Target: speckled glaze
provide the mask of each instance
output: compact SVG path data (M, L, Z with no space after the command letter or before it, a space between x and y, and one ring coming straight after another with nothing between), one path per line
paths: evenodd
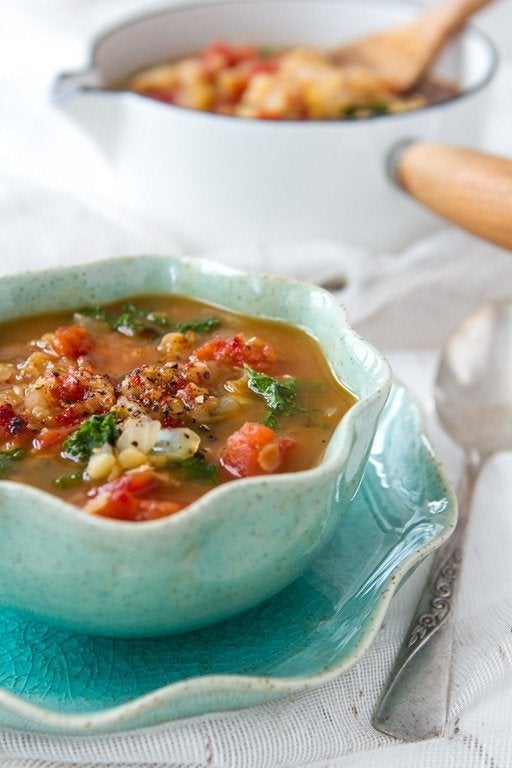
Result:
M156 521L134 524L96 517L39 490L6 481L0 483L0 605L12 607L78 631L104 635L129 636L156 636L208 625L257 605L291 583L311 562L341 524L361 480L380 413L388 395L391 379L389 367L381 355L351 330L345 313L329 293L313 286L276 277L240 273L197 257L145 257L113 259L81 266L16 275L0 280L0 320L53 309L76 308L140 294L183 294L248 314L262 315L302 326L317 338L338 378L359 398L339 424L319 466L308 471L240 480L218 487L176 515Z
M108 733L161 723L169 720L259 704L293 692L304 691L336 677L356 661L372 641L395 589L417 564L445 540L455 525L456 507L453 492L435 460L424 432L417 403L403 387L395 384L383 412L363 479L352 505L326 546L307 571L280 593L256 608L215 626L165 638L127 639L80 635L61 630L8 609L0 609L0 725L39 731L78 733Z

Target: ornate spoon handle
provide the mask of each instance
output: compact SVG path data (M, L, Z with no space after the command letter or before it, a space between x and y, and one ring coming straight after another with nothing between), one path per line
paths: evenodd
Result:
M452 537L437 551L430 574L384 691L375 711L372 722L376 729L406 741L416 741L442 735L446 723L453 629L451 616L458 583L457 579L462 561L463 547L473 491L484 462L483 458L477 453L469 453L466 457L466 462L458 493L459 515Z

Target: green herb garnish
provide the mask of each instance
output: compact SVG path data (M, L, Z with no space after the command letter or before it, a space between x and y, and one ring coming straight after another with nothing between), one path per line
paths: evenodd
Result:
M111 322L105 309L99 306L92 306L80 309L78 314L92 318L96 320L104 322L110 325Z
M248 375L248 385L250 390L264 398L270 410L270 412L264 420L265 425L272 427L277 426L277 415L289 415L299 410L295 403L295 400L298 393L298 387L296 378L291 376L281 379L274 378L264 373L255 370L246 364L244 367Z
M199 333L208 333L220 326L221 322L219 318L215 316L207 316L207 317L196 319L192 319L186 322L177 325L176 330L181 333L184 333L188 331L193 331Z
M114 444L119 434L119 432L114 414L109 413L104 415L94 415L82 423L79 428L64 441L63 446L65 456L75 461L87 461L90 457L94 449L100 447L106 443Z
M150 324L148 320L148 313L132 304L128 304L123 307L123 312L112 324L114 328L125 335L132 336L136 335L149 334L153 336L159 335L154 323Z
M388 102L380 101L382 102L376 102L370 105L371 112L375 115L388 114L390 110L390 106Z
M74 487L82 483L83 481L83 475L82 471L76 471L69 474L61 475L54 479L54 485L61 490Z
M365 115L369 114L373 116L387 114L390 112L390 106L388 102L382 101L378 101L370 104L354 104L343 111L343 116L348 117L357 117L360 113Z
M8 477L12 470L12 465L13 461L18 461L22 459L24 455L23 451L19 448L4 452L0 452L0 478L4 479Z
M219 483L219 472L217 466L208 462L202 453L198 452L196 455L183 461L170 463L167 468L178 469L183 476L189 480L204 480L214 484Z
M81 309L80 314L108 323L110 327L127 336L146 335L154 338L170 331L184 333L190 330L199 333L209 333L221 324L220 318L213 316L209 316L202 318L194 318L181 323L175 323L169 318L162 314L151 310L147 311L130 303L123 306L122 313L116 318L110 316L103 308L96 306Z

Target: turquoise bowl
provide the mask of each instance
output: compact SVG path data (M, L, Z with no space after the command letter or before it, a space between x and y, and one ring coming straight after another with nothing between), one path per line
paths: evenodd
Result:
M394 592L424 557L430 554L449 536L457 520L455 495L429 444L418 402L405 388L395 382L383 411L360 487L353 501L325 548L293 583L263 603L222 623L175 636L136 638L109 638L71 632L8 608L0 608L0 726L53 734L108 734L152 726L175 720L263 704L287 695L304 693L339 676L358 660L374 639Z
M102 304L138 294L183 294L242 313L272 318L302 327L317 339L338 379L356 396L357 402L341 420L318 467L306 471L238 480L214 489L179 513L160 520L135 524L96 517L43 491L9 481L0 482L0 603L77 631L108 636L153 636L175 633L206 626L247 610L282 590L304 571L340 526L362 479L378 421L391 386L391 372L383 356L354 332L344 311L329 293L317 287L273 276L245 274L200 258L143 256L112 259L80 266L19 274L0 279L0 320L58 309L73 309L88 304Z

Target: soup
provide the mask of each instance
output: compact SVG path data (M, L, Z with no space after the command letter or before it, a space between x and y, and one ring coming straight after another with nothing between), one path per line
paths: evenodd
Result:
M313 47L295 47L280 51L267 50L251 45L236 47L221 41L211 44L197 54L178 61L159 64L137 73L124 82L123 87L170 104L219 114L250 118L277 120L329 120L347 118L362 118L420 108L428 104L448 99L459 91L454 85L427 78L412 93L398 94L381 75L364 66L338 62L333 55Z
M54 313L3 323L0 329L0 476L54 493L96 515L131 521L151 520L178 512L217 484L252 476L304 470L317 465L337 424L355 399L334 377L318 343L301 329L279 322L240 315L184 297L144 296L103 307L86 307L75 313Z

